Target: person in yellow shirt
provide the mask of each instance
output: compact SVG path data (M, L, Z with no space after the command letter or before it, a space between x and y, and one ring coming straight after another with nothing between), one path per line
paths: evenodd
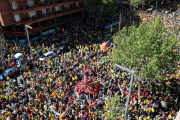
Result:
M5 119L4 115L0 115L0 119L2 120L6 120Z
M173 120L172 115L170 113L168 116L168 120Z
M154 114L155 110L152 106L151 111L152 112L153 112Z
M147 120L147 117L145 116L144 115L143 120Z

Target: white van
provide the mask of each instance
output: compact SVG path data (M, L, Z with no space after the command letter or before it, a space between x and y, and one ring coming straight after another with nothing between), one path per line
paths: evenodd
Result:
M52 51L50 51L46 53L40 57L40 61L44 61L46 59L51 56L53 56L54 52Z

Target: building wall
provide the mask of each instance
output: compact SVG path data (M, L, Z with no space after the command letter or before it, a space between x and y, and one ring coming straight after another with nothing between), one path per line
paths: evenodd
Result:
M55 23L49 25L48 23L46 26L41 27L41 31L46 31L52 29L56 27L58 27L63 28L61 26L65 24L70 23L70 19L68 18L67 18L62 21L58 21L58 19L55 20L57 20L57 24L55 26ZM18 36L18 39L20 39L19 36L25 37L26 40L26 34L9 34L11 33L7 34L9 33L4 33L4 36L12 36L13 39L15 39L15 36ZM76 21L81 20L81 16L76 17L72 18L72 21ZM34 33L39 33L40 32L40 28L39 30L36 30L32 32L29 32L29 36L30 35ZM32 26L34 25L33 23ZM18 27L20 26L15 26ZM40 26L35 26L38 27ZM30 38L31 40L31 37Z
M70 0L66 1L64 0L60 0L63 2L55 2L55 0L51 0L51 3L49 3L49 0L45 0L46 5L41 5L40 0L34 0L35 6L30 8L27 8L26 4L26 0L0 0L0 19L2 23L3 26L15 25L26 24L30 24L41 21L53 18L59 16L63 16L65 14L69 14L76 11L69 12L71 11L71 10L67 12L64 7L64 5L69 5L74 8L76 7L76 2L82 2L82 0ZM28 13L34 11L36 11L38 17L41 17L33 20L29 20ZM53 15L51 15L49 14L50 12L50 8L52 8L52 11L55 12L55 7L59 7L57 6L62 6L63 13L53 13ZM13 10L11 7L11 3L16 1L18 10ZM18 22L17 23L14 19L14 15L19 15L20 17L20 21ZM45 17L42 16L42 9L46 9L46 13L50 15L48 15ZM79 11L82 11L84 9L79 9Z
M14 21L14 20L11 10L11 6L9 0L0 0L0 11L1 17L0 15L1 19L0 17L1 23L3 26L12 24Z

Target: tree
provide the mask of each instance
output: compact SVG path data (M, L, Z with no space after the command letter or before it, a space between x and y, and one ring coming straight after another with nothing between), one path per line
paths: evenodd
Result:
M84 3L84 5L83 5L86 10L89 10L89 24L90 22L90 11L92 11L96 10L96 14L95 19L96 23L95 21L95 26L97 26L97 21L99 17L99 13L100 9L104 10L101 12L107 12L105 13L110 12L115 12L115 11L117 7L118 2L119 4L119 0L85 0ZM90 28L90 23L89 26Z
M104 106L104 115L102 115L106 118L104 119L112 120L116 120L118 117L119 119L122 118L122 111L124 107L124 104L120 102L120 97L119 99L118 95L116 95L110 99L106 102L106 106Z
M144 5L146 1L147 0L128 0L130 1L130 5L133 6Z
M107 13L111 12L115 12L117 8L117 4L119 3L119 0L103 0L102 3L102 7L103 11Z
M140 68L138 73L140 77L147 78L150 80L158 79L162 80L164 77L166 73L175 73L177 69L177 68L174 67L175 61L179 61L179 56L178 52L173 50L178 48L177 43L178 41L174 34L166 34L166 29L162 21L160 16L158 16L155 20L155 22L145 23L141 23L137 29L135 26L131 26L127 32L127 29L123 28L121 32L121 36L114 36L115 47L113 53L114 51L114 55L112 56L112 60L117 63L123 65L128 68L137 70L137 66L141 67Z

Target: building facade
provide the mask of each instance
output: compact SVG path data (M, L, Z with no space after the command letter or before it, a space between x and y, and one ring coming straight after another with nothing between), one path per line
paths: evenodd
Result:
M3 29L1 32L7 41L8 40L10 42L14 41L13 42L17 41L18 42L26 39L25 25L29 25L34 28L31 30L29 30L30 40L32 41L34 40L39 38L37 37L42 37L43 35L51 33L61 29L64 27L72 27L73 23L79 21L83 22L83 15L84 9L82 8L83 4L83 0L0 0L0 20L3 27Z

